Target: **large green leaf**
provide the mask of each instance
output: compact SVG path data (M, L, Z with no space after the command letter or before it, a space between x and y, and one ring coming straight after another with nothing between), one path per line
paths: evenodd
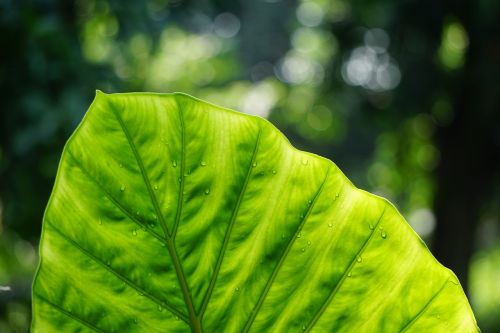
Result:
M465 295L454 274L436 261L423 243L392 205L385 200L355 188L331 161L293 148L280 132L265 120L218 107L182 94L152 94L142 93L107 95L99 92L85 118L64 149L55 185L44 217L40 264L33 288L34 317L32 327L34 332L291 332L477 332L478 328Z

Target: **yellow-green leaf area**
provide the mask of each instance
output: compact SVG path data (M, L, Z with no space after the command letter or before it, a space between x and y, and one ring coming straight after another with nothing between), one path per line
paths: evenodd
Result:
M436 261L425 245L389 201L355 188L334 163L324 158L295 149L277 129L266 120L225 109L183 94L128 93L107 95L99 91L85 117L64 148L54 188L45 213L40 247L41 259L33 287L33 332L388 332L479 332L470 306L455 275Z

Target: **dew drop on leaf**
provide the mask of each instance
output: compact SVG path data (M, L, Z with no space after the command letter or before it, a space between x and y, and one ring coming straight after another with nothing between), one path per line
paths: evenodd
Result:
M304 324L302 327L302 330L306 330L306 326Z
M99 216L98 223L100 225L102 225L102 221L100 217Z
M382 231L381 233L381 237L385 239L387 237L386 233Z
M206 194L204 195L209 195L210 193L210 189L206 189L204 193Z
M302 248L301 251L304 252L305 252L305 248Z
M369 226L370 230L374 230L374 228L373 224L369 224Z
M122 192L125 191L126 188L125 185L122 185L120 189Z
M301 238L301 232L299 232L297 236L297 238Z
M177 166L177 162L175 160L172 162L172 166L175 167Z
M257 163L255 162L253 162L252 166L255 167L257 166Z
M308 165L308 161L309 162L307 158L303 157L301 161L302 165Z
M158 185L154 185L154 189L157 190L158 190Z
M359 263L363 262L362 261L362 260L361 256L358 256L356 261Z
M350 271L347 275L347 277L351 277L352 275Z
M204 161L203 161L199 164L202 166L206 166L208 164Z
M276 174L276 170L273 169L272 172L272 174Z
M163 307L159 305L158 307L158 311L162 312L163 311Z
M134 228L133 233L133 235L136 236L137 234L137 232Z
M123 164L121 162L119 165L120 168L123 168Z
M311 246L309 245L311 245L311 241L307 241L307 245Z
M331 228L333 227L333 224L332 223L328 223L328 227Z

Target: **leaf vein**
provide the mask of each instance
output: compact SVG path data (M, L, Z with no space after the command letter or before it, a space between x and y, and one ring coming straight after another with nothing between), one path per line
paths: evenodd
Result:
M41 295L37 293L34 293L34 295L61 313L74 320L80 322L80 323L96 332L102 333L106 332L102 330L86 320L75 315L64 309L60 306L50 301Z
M421 316L425 311L437 297L444 289L445 288L447 283L448 283L448 279L447 279L437 292L433 295L420 311L406 324L403 327L400 332L402 333L407 331Z
M48 224L54 228L54 231L70 244L81 252L93 261L97 263L121 280L126 283L140 294L145 296L158 305L164 307L171 312L187 323L188 321L187 317L181 312L176 309L172 305L165 301L162 301L158 298L144 289L137 285L126 277L106 264L101 259L94 255L89 251L58 229L54 224L47 220Z
M172 260L187 309L189 314L190 324L192 331L197 333L202 331L201 325L194 308L190 292L175 246L174 242L170 235L162 213L160 209L155 195L148 177L141 157L123 120L118 113L116 109L112 106L111 109L115 116L124 133L128 143L133 153L141 172L142 177L146 185L155 210L164 232L165 237L167 241L166 243L169 254ZM178 214L180 217L180 208L178 205Z
M184 181L185 175L185 129L183 113L177 99L175 99L177 104L177 108L179 111L180 124L181 136L181 149L180 172L180 178L178 203L177 208L175 220L173 227L172 233L171 235L174 240L176 236L178 227L180 222L183 203L184 199L183 196L185 180Z
M235 223L238 212L246 190L257 154L262 130L260 127L259 130L253 152L252 156L244 182L241 189L234 209L229 223L224 236L223 244L221 248L211 281L210 280L209 287L205 295L199 312L200 314L200 319L202 319L213 292L218 276L227 247L234 223Z
M148 228L146 224L140 221L131 213L116 199L107 191L103 185L98 182L71 152L70 150L67 150L68 154L74 161L79 169L86 175L88 179L95 183L112 203L134 222L139 226L156 238L161 242L164 243L166 242L165 238L159 235L155 232L152 229Z
M354 257L347 269L343 273L341 278L337 284L316 314L314 315L304 331L306 333L310 332L310 331L322 315L329 305L343 284L349 273L357 262L357 258L362 255L362 254L368 245L369 241L373 238L373 236L376 232L377 228L381 221L385 213L386 207L385 206L370 235L363 244Z
M268 294L275 279L285 260L293 245L298 234L301 230L303 226L306 222L312 211L317 201L317 199L321 193L331 170L331 166L329 166L324 179L316 193L307 211L302 220L298 226L294 234L290 239L285 249L282 253L275 268L274 268L269 280L267 281L266 285L253 310L244 328L243 332L247 333L250 329L264 301Z

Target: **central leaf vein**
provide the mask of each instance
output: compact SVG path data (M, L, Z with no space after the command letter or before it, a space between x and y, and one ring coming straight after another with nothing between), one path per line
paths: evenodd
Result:
M160 209L141 157L129 132L123 120L120 116L115 108L111 106L111 109L124 133L128 143L133 153L140 170L143 179L146 185L151 200L165 235L167 248L173 263L187 309L189 316L191 328L194 333L198 333L202 332L201 325L193 305L191 295L174 243L174 242L170 235L162 213ZM180 215L180 206L178 206L178 211L176 215ZM182 120L182 112L179 108L180 116ZM180 129L184 130L183 124Z

